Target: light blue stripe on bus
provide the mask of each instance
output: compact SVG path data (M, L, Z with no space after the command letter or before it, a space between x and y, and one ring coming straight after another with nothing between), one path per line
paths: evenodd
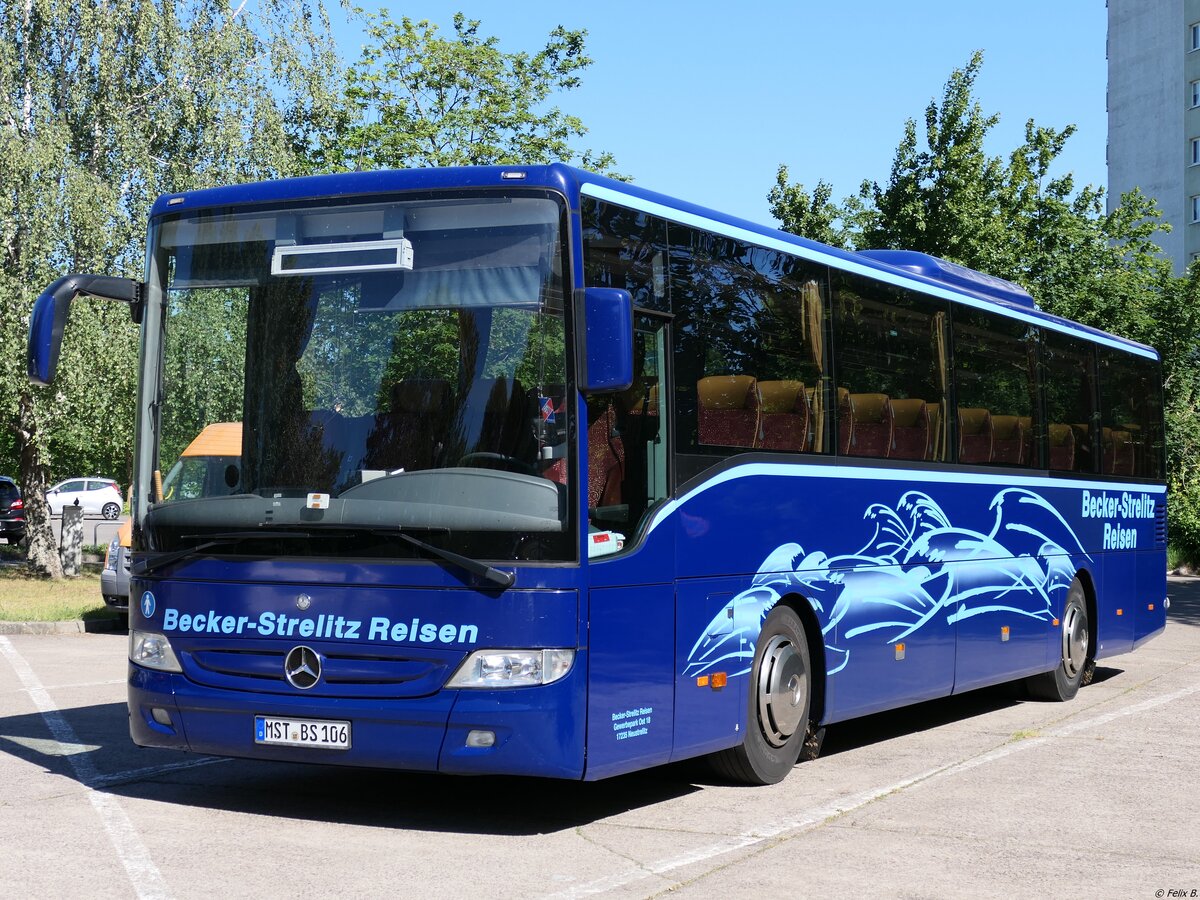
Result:
M879 269L756 232L683 211L586 181L580 186L581 193L605 201L632 208L682 224L699 228L759 246L766 247L895 285L981 309L996 312L1008 317L1152 359L1159 359L1155 351L1137 344L1099 333L1077 331L1067 324L1024 314L1019 310L934 285L907 279L901 274Z
M707 490L736 479L761 476L820 478L888 482L908 482L915 486L921 483L990 484L1017 487L1114 491L1118 490L1150 494L1167 494L1165 485L1130 484L1125 482L1083 481L1066 478L1028 477L947 471L916 471L903 469L852 467L782 463L750 463L727 470L698 486L683 496L666 504L655 513L647 529L647 535L676 510Z

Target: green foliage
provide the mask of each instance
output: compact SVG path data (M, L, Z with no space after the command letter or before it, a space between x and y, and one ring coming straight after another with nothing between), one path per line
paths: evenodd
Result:
M776 183L767 196L771 213L780 223L783 230L829 245L849 249L850 233L845 219L846 211L831 201L832 186L822 180L818 182L811 195L801 185L788 183L788 167L781 165L777 172Z
M1076 188L1072 175L1054 175L1054 166L1075 126L1053 129L1027 121L1024 142L1005 159L987 154L983 144L1000 116L984 112L972 93L984 59L976 52L966 66L951 73L940 101L931 101L925 112L923 140L913 119L907 122L886 184L865 181L856 195L834 204L828 184L819 181L811 196L801 184L790 184L783 166L768 196L773 213L787 231L853 249L877 248L918 250L1013 281L1027 289L1044 310L1154 346L1162 354L1167 432L1170 534L1179 554L1200 560L1200 270L1195 265L1184 278L1177 278L1155 242L1156 233L1167 230L1153 201L1136 191L1123 195L1118 207L1106 213L1104 189L1091 186Z
M584 48L585 32L556 27L542 49L535 53L502 51L496 37L480 37L480 22L455 14L453 38L441 38L438 27L426 20L392 19L387 12L369 13L360 10L370 42L347 74L347 96L355 115L340 138L335 166L360 169L495 164L529 164L574 160L595 171L609 171L613 162L611 154L573 151L571 141L587 133L580 119L547 104L552 96L578 87L582 70L592 63Z
M49 475L100 473L129 482L138 335L125 309L100 303L76 302L53 389L34 391L26 382L23 364L29 312L38 290L70 270L141 277L144 254L141 234L155 194L293 172L296 150L311 142L313 126L335 104L329 95L308 90L326 80L335 61L328 37L315 33L308 0L264 0L253 13L220 0L191 0L183 3L125 0L102 4L64 4L46 0L7 1L0 9L0 422L13 434L31 525L31 564L57 574L49 526L40 497ZM0 468L7 470L18 460L0 458Z

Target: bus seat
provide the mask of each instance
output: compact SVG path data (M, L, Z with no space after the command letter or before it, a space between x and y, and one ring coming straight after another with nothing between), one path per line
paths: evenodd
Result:
M1102 431L1103 459L1103 470L1105 474L1124 475L1133 474L1134 466L1134 446L1131 433L1127 431L1104 427Z
M616 410L612 402L606 399L602 406L588 402L588 508L617 505L622 502L622 483L624 479L624 449L622 439L616 429Z
M929 416L927 406L924 400L916 398L907 399L889 399L889 403L893 432L888 456L894 458L919 460L926 458L929 446Z
M1070 425L1062 424L1050 424L1048 428L1049 444L1049 468L1054 470L1067 471L1074 471L1074 453L1075 449L1074 432Z
M847 455L875 457L886 457L891 443L891 421L888 395L880 393L848 393L841 412L839 429L841 433L842 452Z
M1018 416L1018 425L1021 431L1022 445L1020 461L1022 465L1028 466L1037 465L1037 458L1034 451L1033 430L1033 423L1032 416Z
M1146 475L1146 459L1147 449L1140 425L1133 423L1119 423L1119 429L1129 433L1132 444L1132 474Z
M991 461L1019 465L1024 464L1024 433L1017 415L994 415L989 418L992 431L991 450Z
M990 411L982 408L959 408L958 413L958 444L959 450L958 459L959 463L986 463L992 459L991 445L992 435L990 425Z
M808 442L810 414L805 387L802 382L794 380L762 381L757 383L760 420L758 445L765 449L801 451L807 451L810 447Z
M929 426L928 448L925 458L931 460L940 460L945 458L944 450L942 408L942 403L926 403Z
M698 420L699 444L750 448L754 446L758 428L758 417L756 381L752 375L718 375L702 378L697 383L697 390L699 411Z

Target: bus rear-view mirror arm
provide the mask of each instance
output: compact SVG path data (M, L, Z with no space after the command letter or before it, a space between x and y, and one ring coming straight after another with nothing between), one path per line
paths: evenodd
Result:
M30 321L27 363L28 376L33 383L47 387L53 380L60 353L62 337L72 300L79 294L129 303L132 320L140 325L143 303L143 284L132 279L88 274L71 274L56 280L35 301Z

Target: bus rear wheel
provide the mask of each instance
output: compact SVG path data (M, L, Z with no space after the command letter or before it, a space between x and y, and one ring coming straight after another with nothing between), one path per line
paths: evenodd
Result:
M1026 680L1026 687L1030 695L1036 698L1053 701L1066 701L1074 698L1092 664L1090 657L1089 624L1085 593L1081 583L1077 577L1071 582L1061 621L1061 652L1059 664L1053 671L1032 676Z
M787 606L776 606L767 616L757 641L748 694L747 725L743 744L715 754L710 758L715 771L732 780L755 785L775 784L785 778L799 759L809 728L812 678L809 649L803 625L796 613Z

